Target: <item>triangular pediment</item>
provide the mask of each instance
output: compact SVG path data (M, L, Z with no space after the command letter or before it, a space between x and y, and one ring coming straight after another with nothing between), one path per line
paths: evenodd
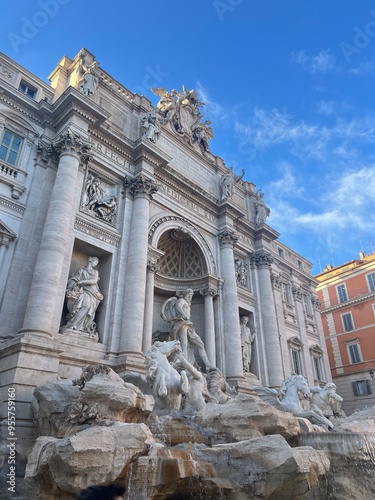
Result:
M15 240L17 236L1 219L0 221L0 244L6 241L8 241L7 242Z

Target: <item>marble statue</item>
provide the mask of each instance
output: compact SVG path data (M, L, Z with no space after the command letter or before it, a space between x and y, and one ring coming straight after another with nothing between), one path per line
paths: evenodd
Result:
M209 152L209 140L213 138L212 128L210 126L211 122L207 119L203 124L201 121L203 117L199 109L204 103L199 101L197 93L194 89L189 90L183 85L181 93L174 89L170 92L163 88L151 88L152 92L160 98L157 107L159 115L159 120L164 124L169 123L173 131L184 138L189 144L198 146L203 155Z
M229 385L220 369L214 368L208 371L207 378L207 384L209 392L214 401L219 404L224 404L229 400L237 396L236 389Z
M312 408L305 410L302 406L299 394L301 394L306 400L312 396L306 380L302 375L291 375L284 380L280 387L279 391L270 388L259 386L255 386L253 389L260 398L280 410L292 413L297 417L308 418L312 423L327 426L330 430L334 427L331 421Z
M99 262L98 257L89 257L86 265L81 267L70 276L67 285L66 293L68 313L66 319L67 321L64 330L68 329L87 334L93 339L97 339L98 335L96 331L95 315L98 307L103 298L98 286L99 279L99 273L95 268Z
M167 357L176 352L181 352L181 345L178 339L166 342L156 342L149 348L145 354L146 371L147 373L146 378L152 388L152 393L155 400L155 411L160 411L181 410L182 395L188 393L190 389L188 378L185 370L177 371L168 360Z
M341 405L343 398L336 393L336 385L333 383L327 383L323 388L319 386L310 387L311 397L311 409L323 417L324 417L324 412L328 406L332 409L334 416L339 416L341 412Z
M171 324L171 330L170 334L172 339L180 341L183 355L193 366L196 361L193 349L197 349L200 357L207 369L212 368L205 350L204 343L195 330L194 325L191 321L191 303L194 292L190 289L186 289L180 297L175 296L167 300L162 306L161 315L162 319Z
M108 222L112 223L117 212L118 204L116 196L106 194L102 186L102 182L100 177L96 177L91 174L89 174L87 178L82 206L91 211L95 216Z
M238 259L235 259L235 269L237 284L242 285L240 286L246 287L247 283L247 274L248 266L242 261Z
M256 192L255 209L255 226L259 226L265 223L266 219L269 215L270 214L270 210L265 204L264 199L263 201L264 193L260 189Z
M82 205L88 208L88 209L93 210L104 194L104 190L101 186L101 181L100 177L95 177L90 174L87 179L85 189L86 198Z
M233 173L233 168L228 166L226 173L222 175L220 182L221 192L222 194L221 199L223 200L229 198L233 196L235 184L241 181L245 174L245 170L242 168L242 175L238 176Z
M200 410L209 402L213 400L209 392L205 375L186 360L182 353L177 352L175 357L176 361L174 365L178 371L181 367L185 369L188 377L189 385L189 389L183 399L182 409L184 413L193 413Z
M256 332L251 330L247 325L249 320L248 316L242 316L240 320L241 336L242 357L243 363L243 371L246 373L250 373L250 367L252 355L252 344L256 336Z
M80 66L79 70L82 75L79 81L79 91L83 94L89 97L94 94L98 87L99 83L98 61L93 61L92 65L87 65L85 61L86 57L84 53L81 55Z
M195 126L193 130L193 142L197 142L200 148L203 153L209 151L209 139L213 138L212 128L210 127L211 121L207 119L204 123L200 123Z
M156 142L158 138L160 133L160 129L157 125L157 116L154 110L147 113L143 116L141 124L143 131L143 137L144 137L154 143Z

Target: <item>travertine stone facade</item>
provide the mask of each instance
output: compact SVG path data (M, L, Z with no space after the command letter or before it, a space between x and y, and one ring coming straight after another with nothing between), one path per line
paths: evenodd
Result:
M297 371L305 375L310 385L330 380L319 312L315 307L315 282L310 273L310 263L277 241L279 234L266 223L270 211L256 186L237 174L212 152L210 145L215 125L203 120L202 105L194 90L170 91L153 89L157 97L154 105L146 98L132 93L103 70L90 52L84 49L73 59L64 56L50 76L49 86L3 54L0 63L7 70L0 73L0 256L1 269L0 376L3 401L9 387L16 387L19 434L33 440L30 401L34 387L50 380L78 376L84 364L105 362L121 375L126 370L143 371L144 354L152 342L153 334L167 334L171 326L159 316L163 302L190 287L194 292L191 308L191 320L205 347L210 364L220 368L231 384L246 392L257 379L264 385L278 386L285 377ZM102 300L96 300L93 327L99 338L64 327L67 315L67 282L85 264L94 257ZM249 317L248 327L256 333L252 346L251 373L243 373L240 316ZM77 280L77 287L72 288L76 306L90 308L79 288L85 285ZM19 89L21 81L32 91L26 96ZM19 452L22 456L27 452L29 443L25 441Z

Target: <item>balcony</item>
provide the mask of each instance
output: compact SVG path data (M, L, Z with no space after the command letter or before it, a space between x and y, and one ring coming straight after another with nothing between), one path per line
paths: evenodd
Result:
M12 191L11 198L18 200L25 190L24 184L25 182L25 178L27 174L24 170L2 161L0 164L0 182L9 185Z

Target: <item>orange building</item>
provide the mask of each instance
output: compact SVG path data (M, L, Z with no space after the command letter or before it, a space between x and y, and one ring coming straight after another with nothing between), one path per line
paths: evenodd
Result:
M367 256L361 251L360 259L351 261L336 267L329 266L320 274L315 277L319 283L317 290L318 296L322 303L321 311L323 326L333 381L337 386L337 391L344 399L343 408L347 415L351 414L357 409L361 409L375 404L375 256L375 252Z

